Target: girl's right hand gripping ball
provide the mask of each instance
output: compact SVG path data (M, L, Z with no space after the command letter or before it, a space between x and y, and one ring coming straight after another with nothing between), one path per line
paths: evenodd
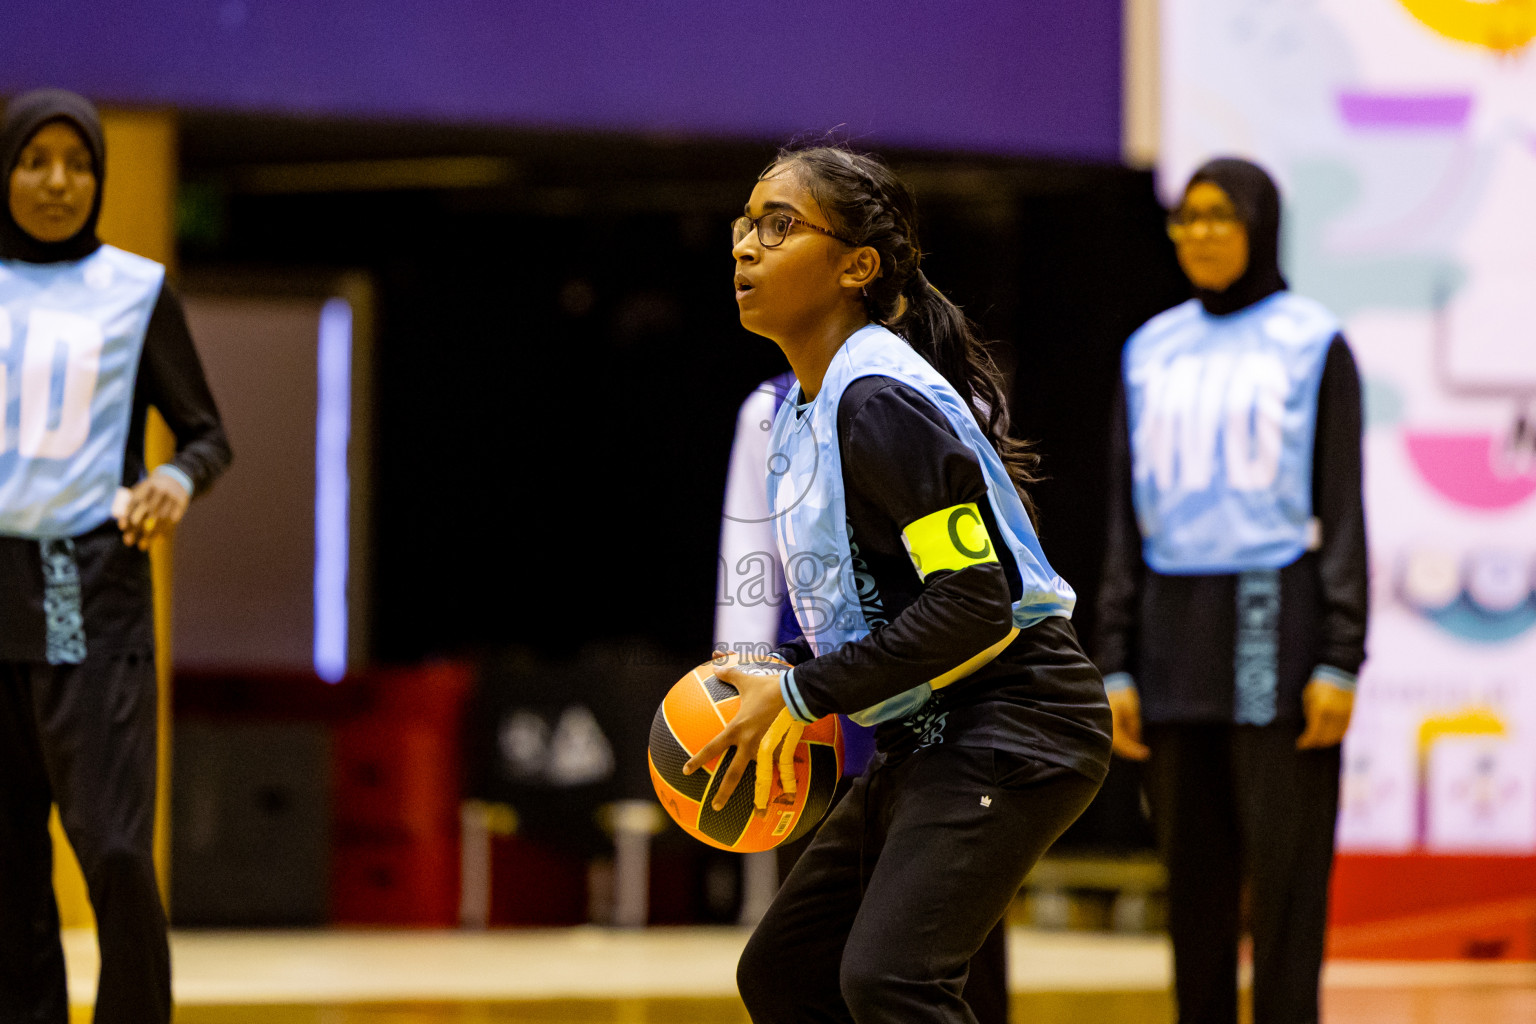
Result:
M651 728L648 756L651 776L658 798L674 821L693 836L714 847L742 853L766 850L809 833L830 807L843 762L843 741L838 719L834 714L806 727L793 755L796 792L784 792L775 764L750 763L723 810L715 811L709 805L732 758L742 753L735 747L690 775L683 775L683 765L730 721L740 704L738 690L714 676L715 665L709 661L688 673L673 686L657 711ZM766 813L754 813L754 791L757 771L769 771L773 775Z

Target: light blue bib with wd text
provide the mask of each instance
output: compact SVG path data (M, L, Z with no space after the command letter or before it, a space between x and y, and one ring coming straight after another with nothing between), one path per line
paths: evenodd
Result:
M805 399L797 382L777 413L769 441L768 496L789 594L801 631L817 656L870 633L850 543L837 424L840 399L852 380L875 375L892 378L918 391L943 413L955 433L975 454L985 473L988 496L1001 536L992 539L1012 552L1022 579L1022 595L1014 605L1013 624L1022 630L1050 616L1069 617L1076 600L1072 588L1049 566L1013 482L965 402L948 382L903 340L885 328L871 324L852 334L834 356L818 393L807 409L798 408ZM927 682L849 717L866 724L905 717L925 704L933 692Z
M1229 316L1212 316L1194 299L1156 316L1129 338L1122 361L1133 470L1133 497L1148 566L1166 574L1217 574L1285 567L1308 549L1311 529L1313 449L1319 385L1330 342L1340 329L1337 319L1316 302L1282 291Z
M0 409L0 534L33 538L76 536L106 522L122 474L138 367L147 327L165 276L161 264L104 245L83 260L48 265L0 260Z

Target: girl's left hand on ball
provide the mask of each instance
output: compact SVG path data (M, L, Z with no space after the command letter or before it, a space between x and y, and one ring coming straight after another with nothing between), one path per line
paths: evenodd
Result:
M726 770L712 802L713 810L722 810L739 783L748 763L757 758L760 744L785 707L780 690L781 671L764 671L764 667L752 668L733 665L715 669L716 677L736 688L740 695L740 704L736 714L719 733L688 760L683 771L687 775L734 747L738 752Z

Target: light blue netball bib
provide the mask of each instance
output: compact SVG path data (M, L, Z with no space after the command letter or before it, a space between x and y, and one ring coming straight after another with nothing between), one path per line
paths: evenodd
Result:
M162 265L105 245L82 260L49 265L0 260L0 460L0 534L33 538L76 536L108 520L113 496L121 481L138 366L147 327L164 279Z
M837 422L840 397L851 382L865 376L887 376L912 388L936 406L981 464L1000 536L993 539L1013 553L1022 581L1022 593L1013 610L1014 625L1022 630L1050 616L1069 617L1076 600L1072 588L1049 566L1011 479L965 402L936 370L904 341L884 327L869 325L854 333L835 354L816 398L803 411L798 406L805 400L797 382L778 412L769 441L768 496L789 594L801 631L818 657L871 632L860 598L860 581L850 548ZM906 717L930 698L932 688L927 682L849 717L866 724Z
M1194 299L1154 317L1129 339L1122 359L1133 468L1133 497L1148 566L1169 574L1210 574L1285 567L1308 549L1311 514L1313 451L1319 385L1330 342L1340 329L1335 317L1316 302L1282 291L1230 316L1211 316Z

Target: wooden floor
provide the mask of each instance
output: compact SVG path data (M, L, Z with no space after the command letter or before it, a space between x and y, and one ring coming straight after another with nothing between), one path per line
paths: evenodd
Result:
M425 1024L436 1021L442 1024L751 1024L739 1002L733 999L652 999L588 1001L556 1000L523 1003L429 1004L328 1007L202 1007L179 1010L177 1024ZM1155 994L1124 993L1094 996L1076 993L1022 995L1014 999L1013 1020L1020 1022L1060 1022L1064 1024L1163 1024L1172 1020L1164 998Z
M487 933L355 931L304 932L178 933L172 937L178 1024L707 1024L750 1024L734 993L734 964L748 933L734 928L655 929L631 932L584 929ZM1168 990L1170 959L1165 938L1015 930L1010 933L1010 985L1017 1024L1173 1024ZM1442 963L1336 962L1326 968L1323 1024L1533 1024L1536 1020L1536 963ZM88 1024L97 965L93 934L66 933L74 1024Z
M189 1006L178 1009L177 1024L749 1024L749 1020L736 999L683 999L542 1000L498 1003L448 1002L290 1006ZM1423 988L1331 991L1325 995L1323 1024L1528 1024L1536 1019L1536 990L1500 990L1470 986L1464 989ZM1166 993L1118 992L1015 993L1012 1019L1019 1024L1173 1024L1173 1013ZM82 1024L90 1019L83 1007L75 1018Z

